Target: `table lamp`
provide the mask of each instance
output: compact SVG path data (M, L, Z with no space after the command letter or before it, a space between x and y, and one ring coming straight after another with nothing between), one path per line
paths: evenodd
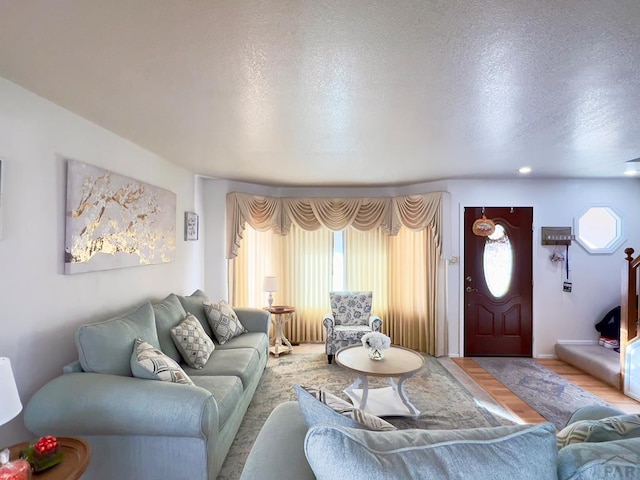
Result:
M0 357L0 398L0 426L7 423L18 415L22 409L21 403L12 371L9 358L4 357ZM0 450L0 477L4 478L9 474L8 478L26 479L30 478L30 468L29 463L23 460L19 460L15 462L10 462L10 449Z
M5 357L0 357L0 392L3 392L0 396L0 425L3 425L7 423L19 414L22 409L22 406L11 367L10 360Z
M268 301L268 305L270 309L273 304L273 292L278 292L278 284L277 277L273 276L265 276L263 286L263 291L269 292Z

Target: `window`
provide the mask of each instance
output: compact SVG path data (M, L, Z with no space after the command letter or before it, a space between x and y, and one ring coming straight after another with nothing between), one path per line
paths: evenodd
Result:
M325 331L322 320L330 308L328 291L358 290L374 292L373 309L383 320L383 331L392 337L394 343L409 348L434 354L437 350L436 327L438 250L435 238L430 230L412 231L402 228L397 236L389 236L380 229L364 232L350 229L340 232L332 232L328 230L304 231L293 225L288 235L282 236L270 232L258 232L247 226L236 258L229 262L229 283L230 299L234 305L261 307L267 303L267 293L262 290L263 277L267 275L278 277L279 291L274 294L274 305L291 305L296 308L295 321L287 324L287 337L294 342L323 342Z
M513 274L513 248L508 236L503 226L499 224L497 224L493 233L487 237L484 248L483 261L484 265L483 269L487 286L491 294L497 298L501 298L508 292Z
M574 226L576 233L576 240L589 252L595 254L603 254L612 253L623 243L624 239L622 229L622 219L612 208L605 206L592 206L585 209L574 221Z

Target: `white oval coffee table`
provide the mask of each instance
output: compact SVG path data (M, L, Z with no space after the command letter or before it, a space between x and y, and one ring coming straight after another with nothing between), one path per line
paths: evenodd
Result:
M350 398L355 407L378 416L412 416L417 417L420 413L417 409L409 400L404 389L404 382L424 366L424 357L419 353L404 347L393 346L383 351L384 355L384 360L373 360L369 358L367 349L360 345L352 345L340 349L335 356L336 363L341 366L358 374L356 381L344 390L345 394ZM380 388L369 388L368 377L387 377L391 386Z

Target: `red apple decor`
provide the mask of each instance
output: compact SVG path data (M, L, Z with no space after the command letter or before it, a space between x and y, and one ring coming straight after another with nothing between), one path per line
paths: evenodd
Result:
M49 435L39 438L36 442L32 443L20 453L20 457L28 461L35 473L39 472L52 467L63 461L63 453L60 449L58 441L55 437Z
M58 442L56 438L52 436L46 436L40 438L34 445L34 449L39 455L43 457L57 453L59 446Z

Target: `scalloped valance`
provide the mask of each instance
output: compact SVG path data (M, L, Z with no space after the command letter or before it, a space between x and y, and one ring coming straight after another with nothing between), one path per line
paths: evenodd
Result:
M261 231L273 230L276 234L287 235L292 224L304 230L316 230L322 227L336 232L351 226L360 231L372 230L379 227L390 235L396 235L402 226L415 230L421 230L428 227L432 229L438 249L441 245L443 214L443 192L437 192L410 196L365 198L299 198L259 196L236 192L227 194L227 259L235 258L247 223L256 230Z

